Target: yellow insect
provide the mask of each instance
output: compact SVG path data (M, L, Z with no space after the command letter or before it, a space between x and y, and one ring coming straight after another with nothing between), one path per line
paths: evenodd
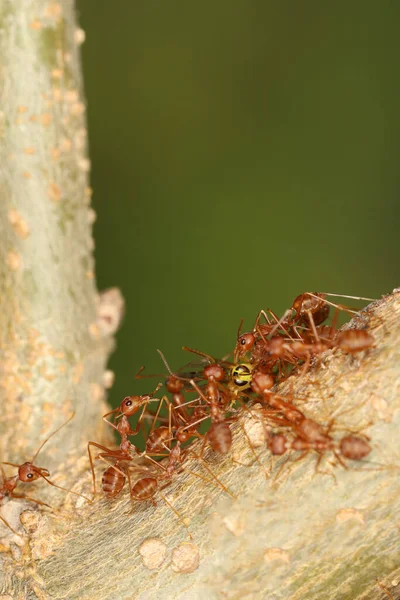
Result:
M231 383L233 387L236 391L242 391L250 388L252 379L252 373L253 365L246 363L240 363L232 367L230 372L231 378Z

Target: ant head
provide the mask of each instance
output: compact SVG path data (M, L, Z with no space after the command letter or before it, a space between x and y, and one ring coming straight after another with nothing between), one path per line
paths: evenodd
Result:
M170 376L169 376L166 382L166 386L168 391L171 393L178 393L182 390L184 386L183 382L172 375Z
M221 381L223 380L225 376L225 372L222 366L218 364L214 363L216 364L211 364L205 367L203 372L204 376L207 380Z
M189 440L191 436L191 434L189 431L182 429L178 429L175 433L175 438L178 442L183 443Z
M255 337L253 333L245 333L238 338L236 346L237 350L237 355L240 356L244 354L252 349L255 343Z
M136 413L143 404L143 398L148 399L148 396L128 396L123 399L120 405L119 409L122 415L131 416Z
M50 476L49 470L34 466L31 462L27 462L20 466L18 470L18 474L20 481L25 482L31 482L43 477L45 478Z

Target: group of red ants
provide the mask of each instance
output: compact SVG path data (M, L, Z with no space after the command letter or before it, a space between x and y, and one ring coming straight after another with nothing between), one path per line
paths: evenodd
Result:
M313 359L329 349L337 348L352 355L374 347L374 337L364 329L338 330L337 325L339 312L356 313L352 308L329 301L328 294L307 292L296 297L290 309L279 319L270 309L260 311L251 331L242 334L240 325L232 360L217 360L205 353L184 347L189 352L201 357L201 364L194 368L193 363L177 372L172 372L163 354L159 351L168 371L165 387L169 394L159 399L154 396L163 384L159 383L151 394L124 397L118 408L106 413L102 419L119 434L119 448L111 449L92 441L87 444L95 495L96 491L95 457L107 464L101 484L104 495L110 499L116 497L128 481L132 508L136 501L150 501L155 504L154 496L159 495L188 529L185 521L162 492L178 473L185 472L220 486L226 493L233 495L213 472L204 455L208 446L215 455L228 455L232 445L232 425L244 411L253 417L253 404L261 405L254 414L262 421L266 445L272 455L292 454L298 458L314 450L319 460L329 452L337 464L347 467L346 460L361 461L370 453L371 447L365 435L349 433L337 440L331 433L331 425L323 425L308 417L292 402L293 397L278 394L274 389L292 374L305 375ZM64 489L51 481L47 470L34 465L34 461L44 445L65 423L43 442L32 460L21 465L6 463L1 464L3 480L0 490L0 507L4 497L21 498L46 506L45 502L14 492L19 482L29 483L41 478L51 485ZM208 478L187 468L189 456L198 460L207 472ZM141 450L128 438L133 438L142 430L146 436L145 450ZM18 468L18 473L12 477L6 477L3 464ZM241 429L256 460L260 461L242 423ZM138 413L137 424L133 428L128 419ZM0 518L13 533L17 533L1 514ZM323 324L333 311L330 325ZM200 440L200 444L192 445L193 440ZM143 367L136 376L141 379ZM98 453L93 458L92 449Z

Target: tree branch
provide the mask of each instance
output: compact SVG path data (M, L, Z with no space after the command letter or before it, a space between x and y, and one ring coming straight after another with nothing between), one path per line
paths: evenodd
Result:
M51 470L60 470L58 484L69 486L74 483L76 474L76 451L83 453L88 438L105 439L100 414L105 410L103 378L106 363L114 345L112 337L121 319L123 301L117 289L98 296L94 281L93 244L91 229L95 216L90 204L91 191L88 185L87 137L78 48L83 32L76 27L73 0L61 3L38 0L2 0L0 4L1 29L0 40L1 139L0 154L0 355L1 459L17 463L31 459L40 442L76 411L76 418L45 446L38 459ZM49 488L44 495L56 504L60 499L60 492Z
M19 537L2 528L2 562L0 588L5 598L102 599L209 598L267 598L271 600L339 600L385 598L376 578L392 589L400 567L397 514L399 506L398 471L400 292L396 291L356 317L354 326L371 328L377 347L356 357L329 350L303 378L292 377L294 395L303 412L327 424L335 414L334 435L361 428L370 436L373 451L366 462L332 469L328 456L322 467L334 476L315 474L316 457L311 453L297 462L293 456L281 470L284 459L272 460L265 446L256 407L244 412L236 426L232 454L220 460L209 451L206 464L235 497L228 495L216 481L208 483L188 472L178 475L163 494L188 523L194 540L189 541L187 531L160 495L156 495L158 506L138 502L132 515L128 493L111 502L101 499L92 506L69 494L57 513L15 499L2 506L2 514L27 537ZM29 459L41 441L76 409L77 417L44 448L39 464L53 470L56 483L90 494L91 481L85 449L88 438L103 442L108 429L102 425L104 369L122 309L122 299L114 290L99 298L94 285L92 255L90 193L87 186L86 134L77 45L83 34L76 28L72 0L61 3L35 0L3 0L0 4L1 101L0 308L2 319L0 331L0 400L2 408L2 457L15 463ZM42 482L32 494L56 505L65 497ZM185 466L206 478L212 478L205 465L194 459ZM243 428L260 455L260 461L271 477L255 460ZM282 391L290 394L289 382Z
M399 467L398 433L399 407L399 339L400 291L371 306L354 319L353 326L371 328L377 346L355 358L338 350L326 352L305 377L292 377L295 401L307 415L327 423L335 416L333 434L338 440L345 430L368 432L374 450L366 461L331 468L329 456L320 468L333 474L316 474L316 456L312 453L297 462L293 456L280 472L285 458L272 460L263 442L256 409L245 411L235 429L233 452L234 460L253 466L241 466L229 456L222 460L208 453L207 461L214 474L236 496L234 500L215 483L207 483L187 472L177 476L169 489L164 490L169 502L188 520L193 539L189 541L186 529L160 496L156 495L158 506L140 502L131 516L128 493L114 501L100 500L93 506L83 506L81 499L68 498L62 511L71 511L67 522L64 515L30 517L34 522L29 554L35 558L36 578L46 583L43 588L50 598L89 599L131 598L151 600L162 596L168 598L213 598L258 598L299 600L380 598L385 596L376 583L377 578L388 585L396 579L400 561L398 549ZM271 472L268 479L250 451L243 427L260 455L260 461ZM187 467L210 479L202 464L194 459ZM87 491L90 485L90 475L85 475L75 489Z

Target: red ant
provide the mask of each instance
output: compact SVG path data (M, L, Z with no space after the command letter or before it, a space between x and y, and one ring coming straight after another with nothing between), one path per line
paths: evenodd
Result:
M178 409L179 408L176 412L177 414L182 415L183 419L187 421L189 418L184 406L185 402L183 392L185 385L182 380L172 375L161 375L166 377L165 385L169 393L171 393L172 401L173 405ZM145 367L143 365L135 376L138 379L155 377L160 375L145 375L141 375L141 374Z
M266 374L275 375L277 367L280 375L284 374L283 368L287 365L295 366L301 361L305 361L302 373L307 371L312 357L321 353L330 348L338 347L347 352L354 354L371 347L375 341L369 332L358 330L350 330L343 332L337 332L335 325L339 309L353 313L354 311L342 305L335 304L326 299L327 294L306 292L295 299L291 308L279 319L269 310L276 322L272 323L265 311L260 311L252 332L240 335L240 326L235 351L235 359L246 353L250 353L250 362L256 366L254 370ZM320 326L329 314L329 306L336 307L336 313L331 326ZM260 325L259 320L262 315L268 322L264 325ZM310 326L311 330L305 329L298 330L298 327ZM291 332L295 335L293 339Z
M208 482L209 480L196 473L189 471L182 466L183 458L179 440L174 447L170 448L167 444L172 441L171 417L169 421L169 427L153 428L158 418L159 409L155 415L152 429L153 435L151 444L147 444L147 448L152 452L142 454L142 458L151 460L153 464L152 468L132 464L133 458L128 452L126 454L122 452L117 456L118 452L105 452L101 454L101 458L117 458L116 462L108 467L103 476L103 489L107 498L114 498L121 492L127 479L129 484L131 504L134 510L134 501L145 501L150 500L155 505L154 495L158 492L164 501L178 517L187 529L187 525L179 512L175 509L161 492L172 480L174 473L182 469ZM152 459L151 455L168 457L167 464L165 465ZM142 474L136 482L132 483L131 469ZM208 469L213 477L226 492L230 493L212 472ZM160 402L159 408L164 401L168 402L167 398L163 397ZM160 487L160 482L166 482L165 486ZM155 466L162 472L155 472ZM172 405L169 404L171 416ZM168 436L164 435L167 429Z
M324 452L331 451L339 463L345 468L347 468L343 458L358 461L363 459L371 452L371 448L368 442L368 438L352 434L345 435L338 444L329 433L333 424L333 420L326 429L314 420L307 417L296 408L296 418L288 420L286 413L284 418L274 417L269 416L275 423L275 424L290 428L296 435L295 439L289 440L286 435L280 433L272 435L267 431L267 444L272 454L279 455L285 454L288 449L292 450L302 452L297 461L307 455L310 450L316 451L319 455L317 465L317 469Z
M182 461L179 443L170 453L167 468L158 463L154 463L164 470L162 474L157 473L144 466L134 465L130 465L134 457L123 456L125 458L119 458L114 464L109 466L103 474L102 487L107 498L115 498L123 489L126 480L128 480L130 493L130 498L132 505L132 511L134 508L134 500L141 501L151 500L155 506L154 496L158 490L160 494L159 483L160 480L171 480L174 471ZM186 528L188 529L187 525L181 516L161 493L160 495L166 503L178 517ZM141 477L133 484L131 475L130 468L145 475ZM115 455L111 453L102 453L102 458L115 458ZM192 537L190 531L188 536ZM120 464L125 462L129 464Z
M102 451L95 457L108 463L107 459L116 459L115 465L110 465L103 475L102 484L103 491L108 495L115 496L122 488L125 482L125 470L120 467L119 463L132 460L132 452L139 453L136 447L127 438L138 434L148 403L154 401L158 401L152 397L162 385L160 383L150 395L132 396L125 397L117 408L110 411L103 416L103 420L116 430L121 435L121 441L119 449L113 450L97 443L98 442L88 441L88 453L91 467L93 483L93 493L96 494L96 479L93 460L90 449L93 446ZM128 418L136 413L142 406L143 408L135 429L131 428ZM117 425L106 418L112 414L116 414L115 420L120 419Z
M199 396L209 408L212 423L210 429L204 437L204 442L199 455L203 455L205 444L208 441L212 449L222 454L227 454L230 450L232 443L232 434L229 426L226 420L226 414L230 400L229 393L218 385L226 378L226 373L223 367L206 354L185 347L183 348L205 357L212 362L203 369L203 376L207 381L204 392L200 388L192 377L189 382L199 395ZM173 377L180 379L171 370L162 352L158 350L167 368ZM203 411L203 417L199 420L201 421L208 417ZM193 424L191 423L182 428L185 429Z
M248 412L252 411L239 399L239 391L225 388L222 383L226 378L226 370L210 356L199 351L184 347L185 350L198 354L209 360L210 364L203 369L203 376L207 383L204 389L200 388L194 379L190 379L189 382L204 403L199 420L191 423L182 428L184 430L198 424L207 418L211 417L211 426L205 435L193 434L204 439L198 458L202 458L207 442L214 451L224 455L230 452L232 444L232 434L229 422L237 421L237 417L226 417L226 413L232 410L231 404L238 400ZM236 371L236 379L243 378L240 382L244 381L247 387L247 378L249 371L243 372ZM259 463L259 459L250 440L242 426L243 433L247 438L251 451ZM171 370L162 352L158 349L159 353L172 376L177 377ZM205 408L209 408L209 414L207 415ZM234 365L238 367L247 365Z
M51 507L43 501L21 494L14 493L19 482L26 483L30 483L39 479L44 479L50 485L59 489L83 498L89 502L92 502L83 495L65 488L56 484L49 479L50 475L49 470L34 465L35 460L46 443L61 429L71 421L75 414L74 412L63 424L54 431L44 440L35 453L32 460L20 465L8 462L1 462L1 468L3 481L0 487L0 506L5 497L24 499L43 506ZM3 465L8 465L18 469L18 474L11 477L6 477ZM10 525L5 518L0 515L0 519L14 534L19 535Z
M341 332L340 331L334 340L333 345L346 352L352 354L366 350L373 347L375 341L373 336L365 330L349 329Z

